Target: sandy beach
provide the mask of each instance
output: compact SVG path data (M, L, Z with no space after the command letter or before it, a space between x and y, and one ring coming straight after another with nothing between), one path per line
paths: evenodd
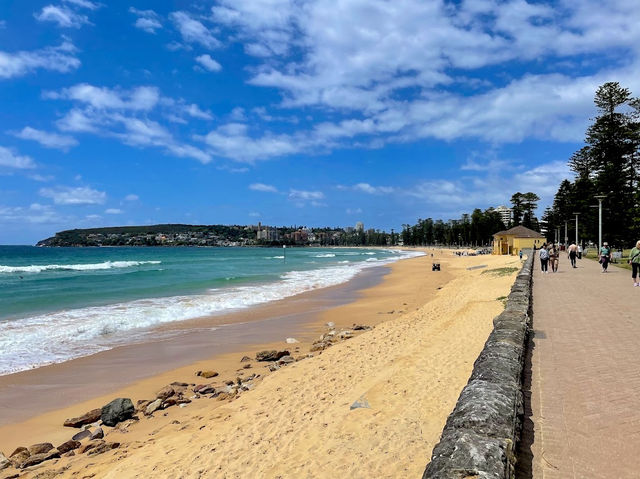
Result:
M117 382L109 391L89 388L90 399L0 426L0 450L8 456L17 447L47 441L57 445L69 439L78 430L61 427L64 420L103 405L114 398L153 399L157 390L174 381L196 384L206 381L195 376L197 370L216 370L220 376L207 381L220 386L227 380L259 374L251 389L230 400L221 401L203 396L180 408L175 406L114 428L105 427L105 441L121 443L118 448L100 455L78 455L47 461L22 473L20 477L139 477L329 477L340 471L346 477L381 477L418 476L422 472L447 417L470 374L473 363L492 328L492 319L504 308L499 298L507 296L515 274L494 274L491 269L520 266L517 258L489 256L460 257L438 250L442 271L432 273L430 256L395 262L381 282L360 292L356 301L327 309L313 302L313 295L303 302L290 299L269 307L280 308L277 317L294 318L308 308L313 312L306 321L275 325L265 341L239 342L226 351L218 349L196 361L159 364L156 372L119 388ZM327 322L334 322L337 332L359 324L375 327L309 357L270 373L264 364L253 360L257 351L265 349L288 349L295 358L305 358L313 341L325 332ZM135 359L125 355L121 370L126 381L128 364ZM245 355L253 358L248 369L239 361ZM284 338L291 335L301 342L287 345ZM350 408L356 400L369 407ZM0 478L17 471L11 468L0 474ZM140 355L144 350L139 347L131 352ZM65 365L59 365L63 378Z

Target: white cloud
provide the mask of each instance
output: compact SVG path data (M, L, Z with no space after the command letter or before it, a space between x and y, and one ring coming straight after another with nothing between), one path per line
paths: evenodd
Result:
M393 193L394 189L393 187L385 186L373 186L367 183L359 183L353 186L353 190L363 192L369 194L388 194Z
M200 21L195 19L187 13L182 11L175 12L171 12L169 16L178 30L181 34L184 41L188 43L197 43L207 48L212 49L220 46L220 43Z
M592 99L596 86L613 78L635 91L640 87L640 30L634 27L640 22L640 12L631 2L561 1L549 5L518 0L446 2L363 0L328 1L262 0L247 2L219 0L212 10L211 20L231 31L229 41L242 42L246 52L259 58L250 84L279 89L283 98L282 107L321 107L348 118L318 125L299 135L309 139L308 147L333 141L334 146L346 147L346 138L367 137L359 146L379 147L388 142L405 142L425 138L443 139L474 138L494 142L518 142L527 137L558 141L579 141L592 108ZM584 62L584 54L603 70L590 67L584 77L562 66L560 62ZM486 69L500 65L501 71L510 71L513 64L521 74L487 76ZM460 82L474 87L471 93L459 94ZM617 57L622 52L625 68Z
M261 214L258 212L249 212L248 215L250 217L261 217Z
M72 137L55 133L38 130L27 126L20 131L13 134L22 139L35 141L48 148L54 148L64 150L68 150L69 148L78 144L78 142Z
M35 14L35 18L39 21L44 22L52 22L63 28L80 28L85 24L90 24L87 16L85 15L79 14L68 8L63 6L47 5L37 14Z
M123 212L123 210L115 208L108 208L110 209L106 209L104 213L107 214L122 214Z
M127 201L135 201L139 200L139 196L135 194L129 194L124 198L126 202Z
M305 146L288 135L278 135L266 134L259 138L249 137L247 125L239 123L228 123L207 134L203 139L210 148L213 154L223 157L230 158L240 161L251 162L268 158L286 155L302 151Z
M28 156L23 156L15 154L8 148L0 146L0 167L10 168L17 169L32 169L36 167L35 162Z
M211 112L201 110L198 105L195 104L185 105L184 111L190 116L196 118L207 120L211 120L213 117Z
M133 7L129 7L129 12L139 16L135 23L135 27L140 29L148 33L155 34L158 29L162 28L162 25L159 19L159 15L153 10L140 10Z
M222 66L208 54L204 54L196 57L196 61L203 67L207 70L211 72L218 72L222 70Z
M529 168L521 168L516 164L503 160L507 168L478 170L469 176L461 176L457 179L431 178L421 181L406 189L395 188L401 198L418 200L420 205L427 206L436 216L454 218L463 213L469 213L476 208L484 209L502 204L508 204L512 194L518 191L535 193L540 197L539 212L551 203L560 183L565 179L574 179L565 161L554 160Z
M291 189L289 193L289 199L294 200L301 200L305 201L310 200L315 200L313 201L321 200L325 198L324 194L320 191L310 191Z
M134 88L130 90L113 89L105 87L99 87L85 83L81 83L68 88L63 89L59 92L45 92L44 97L50 99L65 99L77 101L87 104L97 109L139 110L146 111L153 109L157 104L160 98L159 92L157 88L152 86L143 86Z
M101 4L87 0L62 0L66 3L74 5L78 7L86 8L90 10L95 10L101 7Z
M60 215L49 205L43 205L34 203L27 207L18 206L14 207L0 206L0 222L5 223L17 223L23 225L26 223L33 224L59 224L68 219Z
M274 186L261 183L252 183L254 184L249 185L249 189L256 191L265 192L277 193L278 189Z
M176 140L168 129L148 116L154 110L158 107L174 112L178 109L183 113L195 118L206 119L212 118L210 113L202 110L195 104L186 105L183 100L178 101L168 98L161 98L159 91L156 87L144 86L126 90L115 88L100 87L84 83L56 92L45 92L44 97L50 99L66 99L80 103L84 107L71 109L66 115L57 121L57 127L64 131L92 133L109 137L114 137L131 146L146 147L154 146L164 148L167 153L179 157L193 158L203 163L211 162L211 154L196 147ZM185 121L174 113L167 113L164 115L172 121Z
M360 208L347 208L345 211L348 215L360 214L364 211Z
M38 69L42 69L64 73L77 69L80 65L80 60L75 57L76 49L72 43L66 41L57 47L47 47L39 50L27 51L21 51L12 53L0 51L0 79L22 76Z
M54 180L55 178L54 176L48 175L46 176L38 174L35 174L27 176L31 179L38 182L48 182Z
M54 188L42 188L39 190L39 194L44 197L53 199L54 203L58 205L79 205L102 204L106 201L106 193L87 187L61 187Z

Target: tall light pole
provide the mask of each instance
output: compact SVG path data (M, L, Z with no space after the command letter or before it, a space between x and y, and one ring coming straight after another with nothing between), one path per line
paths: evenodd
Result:
M598 206L599 208L599 227L598 229L599 235L598 254L599 256L602 245L602 202L605 197L606 199L606 195L597 195L594 197L598 200L599 204Z
M575 236L575 244L578 245L578 215L581 213L577 212L572 213L575 215L575 222L576 224L575 229L576 227Z
M565 225L565 229L564 242L565 248L568 241L567 225L568 221L569 220L566 220L564 221Z

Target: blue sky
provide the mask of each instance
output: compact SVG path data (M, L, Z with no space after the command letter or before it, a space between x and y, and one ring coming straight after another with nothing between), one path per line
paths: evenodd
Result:
M582 144L585 129L595 112L592 100L597 85L615 80L639 94L640 10L635 2L583 0L577 2L374 0L251 0L185 1L3 0L0 4L0 244L32 243L66 228L153 223L250 224L346 226L362 220L367 228L391 229L427 217L449 219L471 210L506 204L515 191L535 191L548 205L561 180L570 176L565 161Z

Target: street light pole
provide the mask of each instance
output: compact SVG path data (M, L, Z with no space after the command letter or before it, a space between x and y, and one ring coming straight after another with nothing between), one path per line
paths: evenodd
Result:
M565 248L568 241L567 226L568 220L566 220L564 221L565 225L565 229L564 242Z
M599 234L598 254L599 256L601 248L602 246L602 202L605 197L606 199L606 195L597 195L594 197L598 200L599 204L599 226L598 230Z
M578 215L581 213L577 212L574 212L576 225L575 238L575 244L578 245Z

